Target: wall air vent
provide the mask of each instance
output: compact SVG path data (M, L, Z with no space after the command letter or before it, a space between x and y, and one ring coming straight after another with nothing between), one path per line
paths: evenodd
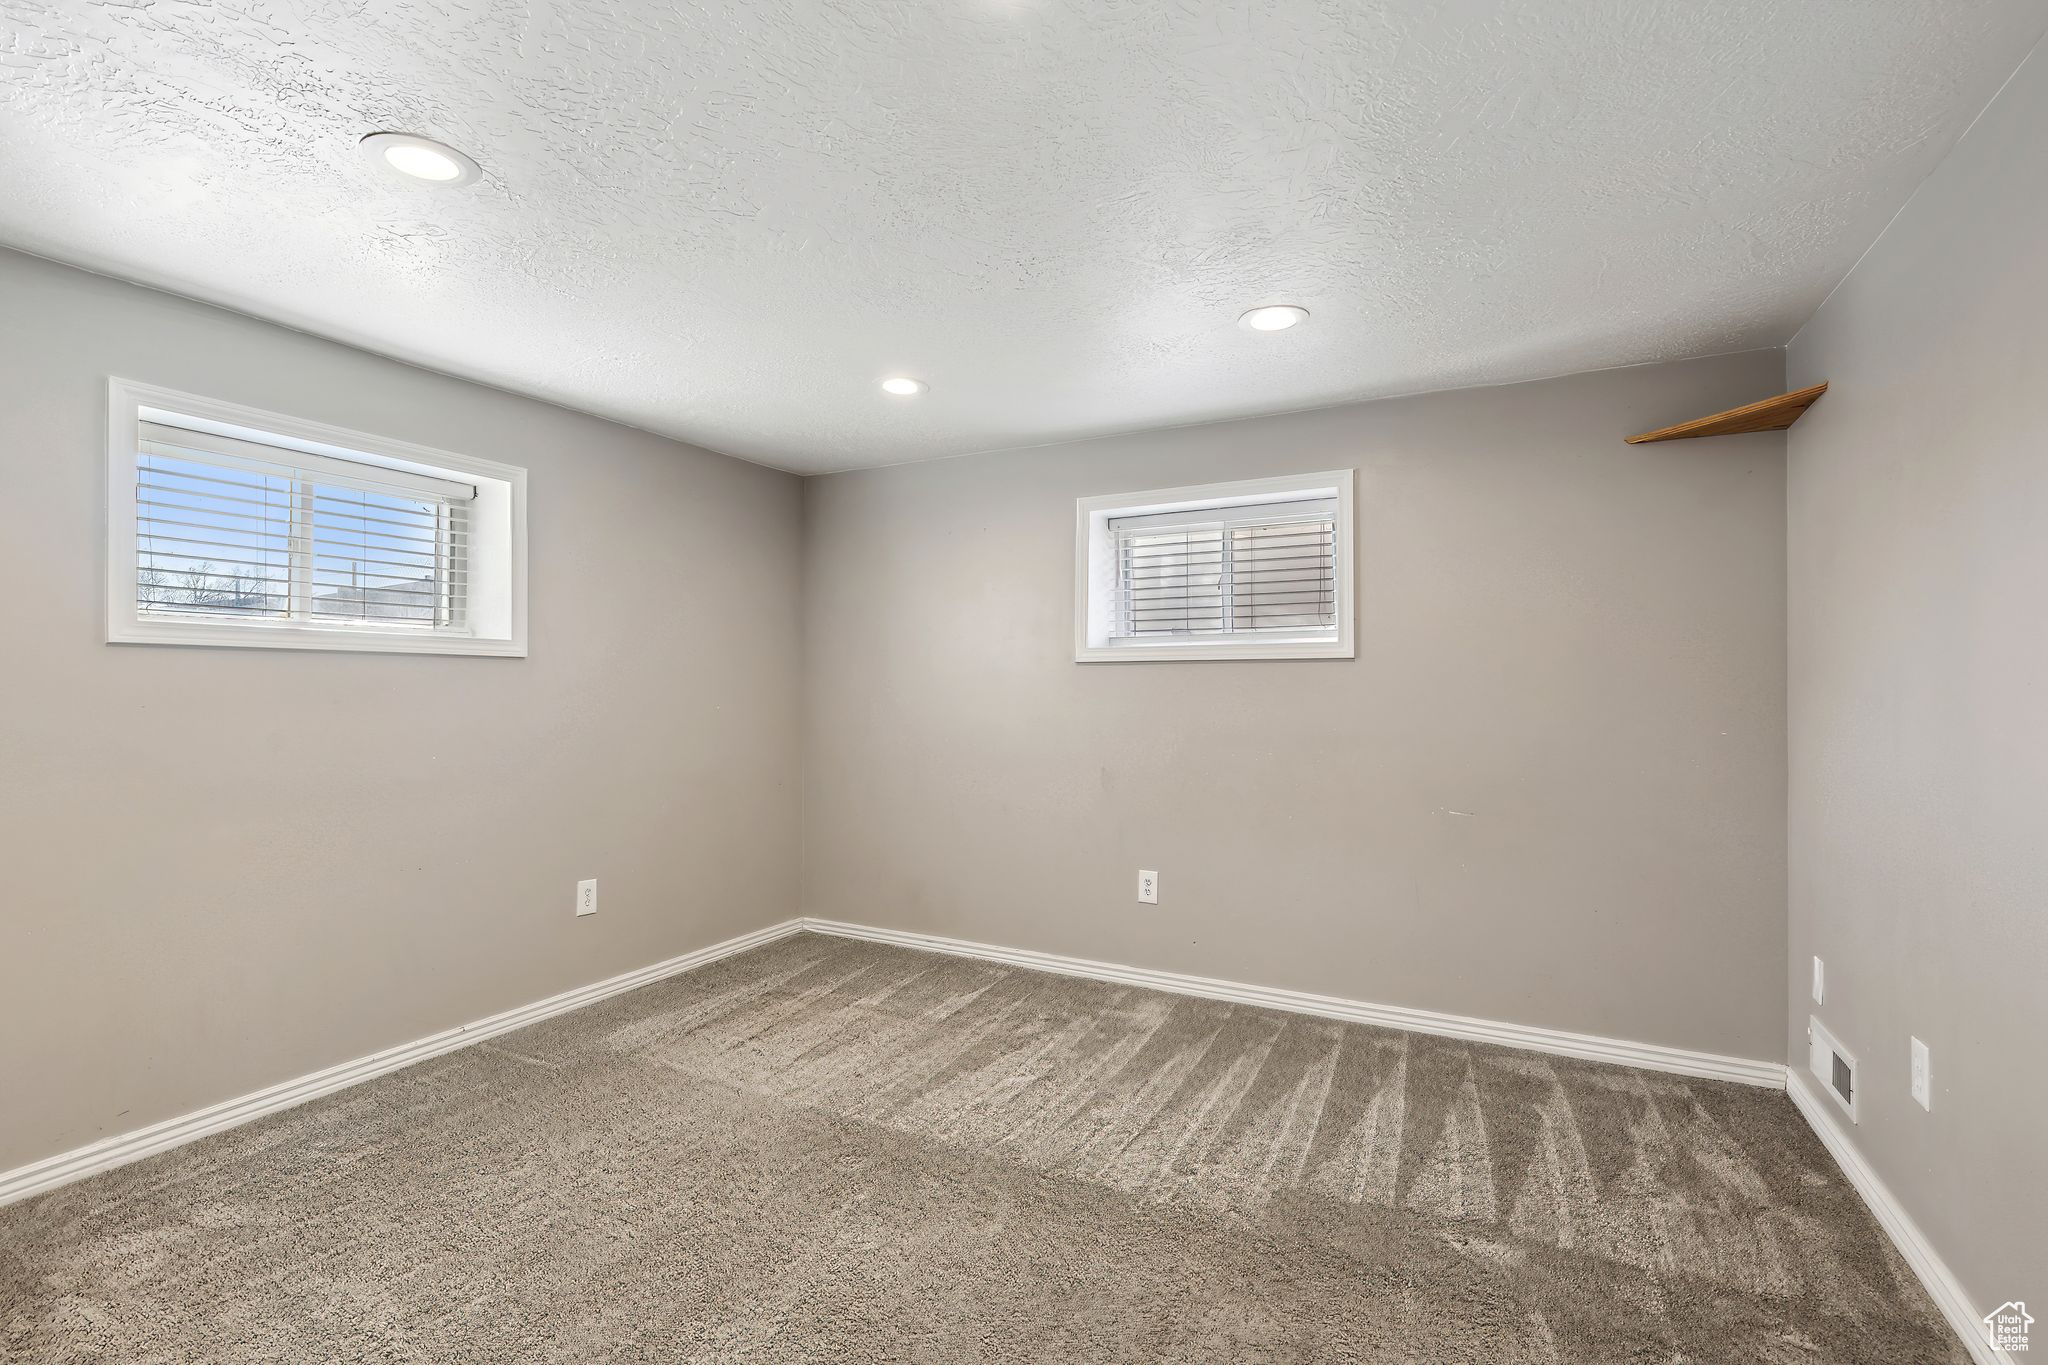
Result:
M1857 1122L1857 1098L1859 1091L1856 1078L1856 1061L1816 1018L1809 1017L1810 1071L1853 1122Z

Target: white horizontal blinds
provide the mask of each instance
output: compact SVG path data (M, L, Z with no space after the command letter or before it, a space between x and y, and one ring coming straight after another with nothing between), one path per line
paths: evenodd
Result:
M144 614L249 621L275 620L412 630L461 630L466 622L470 507L474 485L241 440L144 422L136 456L138 609Z
M1111 518L1108 528L1115 541L1118 565L1116 635L1127 639L1263 634L1336 634L1335 500L1319 499Z
M1300 632L1335 629L1335 523L1333 514L1302 517L1270 517L1229 529L1230 628L1235 632L1262 631Z
M328 485L415 496L443 502L466 502L476 498L476 486L469 482L383 466L364 459L349 459L145 420L138 423L140 450L263 470Z
M136 548L138 609L145 614L202 615L234 619L289 618L292 606L295 487L291 479L255 470L206 463L145 450L138 453L136 467Z
M461 624L466 595L467 504L450 504L315 483L311 487L311 557L308 614L316 621L389 625L448 626Z
M1216 634L1226 629L1225 538L1221 526L1148 529L1120 528L1113 519L1110 526L1116 537L1119 571L1118 634L1128 637Z

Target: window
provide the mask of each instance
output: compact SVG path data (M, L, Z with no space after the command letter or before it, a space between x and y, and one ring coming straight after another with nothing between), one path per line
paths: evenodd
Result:
M524 655L524 471L118 380L112 386L109 464L108 639L115 642Z
M1353 474L1348 471L1081 499L1077 505L1077 661L1249 658L1352 658L1350 537Z

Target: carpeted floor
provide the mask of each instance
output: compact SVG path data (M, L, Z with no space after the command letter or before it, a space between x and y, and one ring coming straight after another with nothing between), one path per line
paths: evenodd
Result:
M1968 1361L1866 1210L1784 1095L1087 982L805 934L0 1211L0 1355L10 1362L1187 1361L1883 1363Z

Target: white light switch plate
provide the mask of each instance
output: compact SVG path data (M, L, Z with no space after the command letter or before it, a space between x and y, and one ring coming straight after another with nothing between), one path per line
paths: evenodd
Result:
M575 913L578 917L597 913L597 879L587 879L578 882L575 909Z
M1158 872L1150 870L1141 870L1138 875L1138 899L1140 903L1158 904Z
M1817 955L1813 957L1811 994L1813 1002L1817 1004L1824 1003L1825 985L1823 960Z
M1931 1111L1931 1057L1927 1045L1914 1036L1911 1040L1911 1095L1923 1108Z

